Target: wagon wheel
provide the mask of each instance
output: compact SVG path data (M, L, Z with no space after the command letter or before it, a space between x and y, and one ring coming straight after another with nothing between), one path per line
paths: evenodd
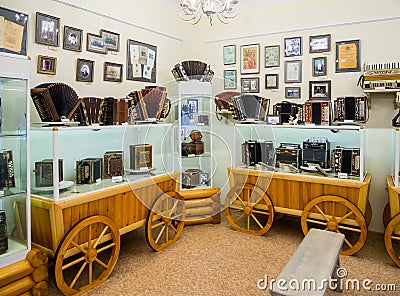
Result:
M384 237L386 249L390 257L397 266L400 267L400 213L399 213L391 219L386 228Z
M225 202L225 210L226 218L234 230L256 235L262 235L266 233L272 225L274 218L274 210L272 202L266 193L262 189L255 185L245 183L247 184L237 185L228 192Z
M183 198L176 192L170 191L160 195L153 204L151 209L148 214L145 228L147 244L155 251L160 251L175 242L179 237L183 230L184 224L184 213Z
M371 205L369 201L367 201L367 203L365 213L365 219L367 224L367 228L369 226L372 218L372 209Z
M308 234L309 228L319 228L325 230L341 233L345 235L344 243L341 252L344 255L351 255L359 251L364 246L367 235L367 227L365 219L360 210L351 202L341 197L335 196L320 196L310 201L303 210L301 217L301 224L304 235Z
M387 203L383 211L382 217L382 221L385 227L386 228L391 219L391 214L390 207L389 203Z
M110 218L98 215L86 218L73 226L62 240L55 254L54 275L57 288L65 295L79 295L92 289L99 284L103 282L109 277L113 270L117 261L120 249L120 238L118 229Z

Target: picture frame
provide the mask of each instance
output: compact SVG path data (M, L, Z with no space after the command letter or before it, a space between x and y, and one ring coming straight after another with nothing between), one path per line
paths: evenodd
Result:
M298 83L302 82L302 61L300 60L293 60L291 61L285 61L285 67L284 72L285 76L284 81L286 83Z
M230 89L236 89L237 87L237 74L236 70L224 70L224 88L225 90Z
M336 73L347 72L357 72L361 71L360 54L360 40L348 40L346 41L340 41L336 42L336 60L335 58L336 64L335 71Z
M278 115L267 115L267 123L270 124L275 125L279 125L281 123L280 120L280 116Z
M320 35L310 36L309 39L309 53L315 53L330 52L331 50L331 34L326 34L324 35Z
M82 51L82 46L83 30L81 29L76 28L64 25L64 26L63 49L68 50L80 52Z
M251 44L249 45L242 45L241 48L241 74L256 74L260 72L260 53L259 55L260 49L260 45L258 44Z
M102 29L100 33L103 39L105 48L108 50L106 51L112 51L119 52L120 44L120 34L106 30Z
M325 81L309 81L309 99L312 100L325 100L330 101L331 97L331 83L330 79Z
M27 54L27 47L29 15L22 12L0 7L0 16L3 20L3 24L7 23L7 25L4 25L1 34L3 37L3 42L0 42L0 52L15 54L26 56ZM8 36L9 37L4 39L4 36Z
M90 33L87 33L87 51L98 53L106 54L107 50L107 49L105 46L104 41L102 36Z
M196 113L198 113L199 109L198 111L198 100L196 99L189 99L188 98L187 103L189 109L189 113L191 114Z
M313 71L312 76L316 77L319 76L326 76L327 74L327 57L317 57L312 59L312 67Z
M290 99L300 99L301 97L301 87L285 87L285 98Z
M201 172L199 175L199 184L205 186L209 185L208 184L208 182L209 174L204 172Z
M244 93L259 93L259 77L254 77L250 78L241 78L241 92Z
M157 46L152 45L138 41L127 39L127 80L140 81L145 82L156 83L157 71Z
M290 38L284 38L284 56L287 57L298 56L302 56L302 37L292 37Z
M76 81L87 82L93 82L94 72L94 61L90 60L82 59L78 58L77 60L76 77Z
M265 74L265 89L278 89L279 87L279 74Z
M58 47L60 40L60 18L42 13L36 11L36 18L35 41L36 43L46 45Z
M236 45L227 45L223 47L223 57L224 65L231 65L236 64Z
M44 74L56 75L57 58L55 57L38 55L37 72L37 73Z
M107 62L104 63L103 79L104 81L121 82L122 82L122 76L123 66L122 64Z
M279 67L280 65L280 46L278 45L274 45L270 46L265 46L264 51L265 64L264 65L265 68Z

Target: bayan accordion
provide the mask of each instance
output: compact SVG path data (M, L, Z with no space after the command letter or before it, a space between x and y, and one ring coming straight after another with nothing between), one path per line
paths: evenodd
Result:
M35 168L34 172L35 172L36 187L46 187L53 186L53 159L44 159L44 160L37 162L35 162ZM58 162L59 176L59 182L63 180L63 160L59 158Z
M104 162L104 178L110 178L118 176L123 176L124 169L123 164L123 152L121 151L108 151L110 152L105 152L103 160Z
M76 178L77 184L91 184L99 182L101 180L102 172L102 159L100 158L86 158L76 162Z
M138 144L136 145L130 145L130 169L135 170L139 170L142 168L152 168L152 145L150 144Z
M202 81L211 82L214 75L214 73L211 69L210 65L201 61L187 60L189 61L184 61L177 64L174 67L171 71L176 81L180 81L197 80Z
M14 165L13 159L12 152L11 150L3 149L4 150L0 150L0 189L15 187Z
M242 95L232 97L233 104L236 110L236 113L238 117L237 119L241 121L265 121L268 113L270 103L270 99L264 98L256 95L244 94L240 94Z
M330 144L328 140L324 138L311 138L303 142L302 157L302 165L307 167L318 165L322 168L327 170L330 166Z
M367 117L368 105L366 96L360 97L340 97L334 100L334 121L343 121L362 122L366 122L368 118Z
M303 106L302 104L298 104L286 101L283 101L283 102L275 104L273 107L273 115L279 115L281 124L285 123L289 123L291 117L294 119L298 118L298 123L304 122L303 121Z
M8 249L8 241L7 228L6 217L6 213L4 210L0 210L0 255L5 253Z
M260 162L262 162L270 166L273 166L274 159L275 153L273 143L272 141L253 141L249 140L244 142L241 146L242 152L242 162L247 166L254 166Z
M345 173L352 176L360 176L360 148L351 148L337 147L332 150L333 166L335 173Z
M330 101L306 101L304 104L304 120L306 124L325 125L329 125L330 123L331 105Z
M300 144L285 143L281 143L279 147L277 148L276 149L276 167L280 167L280 164L289 164L294 166L298 168L301 164L301 158L302 156Z

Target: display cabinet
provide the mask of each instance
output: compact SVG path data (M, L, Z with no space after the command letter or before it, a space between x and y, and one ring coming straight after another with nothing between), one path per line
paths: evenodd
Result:
M29 120L29 102L28 97L30 60L25 56L20 56L4 53L0 53L0 177L0 268L25 259L30 249L30 193L29 164L29 144L30 134L28 124Z

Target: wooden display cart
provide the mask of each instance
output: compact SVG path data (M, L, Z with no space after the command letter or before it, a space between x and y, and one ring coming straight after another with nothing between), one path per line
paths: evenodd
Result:
M397 266L400 267L400 187L396 186L393 181L392 176L387 176L387 181L389 200L389 206L384 209L389 209L390 214L389 219L390 219L386 226L384 238L385 244L386 249L390 257ZM384 221L385 219L385 210L384 212Z
M32 244L54 258L54 268L55 282L58 289L66 295L79 295L86 292L107 279L115 267L120 249L120 236L139 227L145 226L146 238L148 243L153 250L159 251L175 242L181 234L184 225L183 218L182 198L176 191L178 173L150 177L137 181L86 193L70 198L60 198L58 202L39 196L32 195L31 203L32 209ZM152 205L150 211L147 205Z
M311 227L345 234L345 241L341 253L345 255L352 255L361 249L365 243L367 235L367 222L365 218L368 207L368 195L371 175L367 173L363 181L322 177L310 174L299 174L280 172L272 172L239 168L228 168L229 179L231 189L228 193L225 202L225 211L228 221L235 230L257 235L264 235L272 225L276 213L292 215L301 217L302 232L306 235Z

